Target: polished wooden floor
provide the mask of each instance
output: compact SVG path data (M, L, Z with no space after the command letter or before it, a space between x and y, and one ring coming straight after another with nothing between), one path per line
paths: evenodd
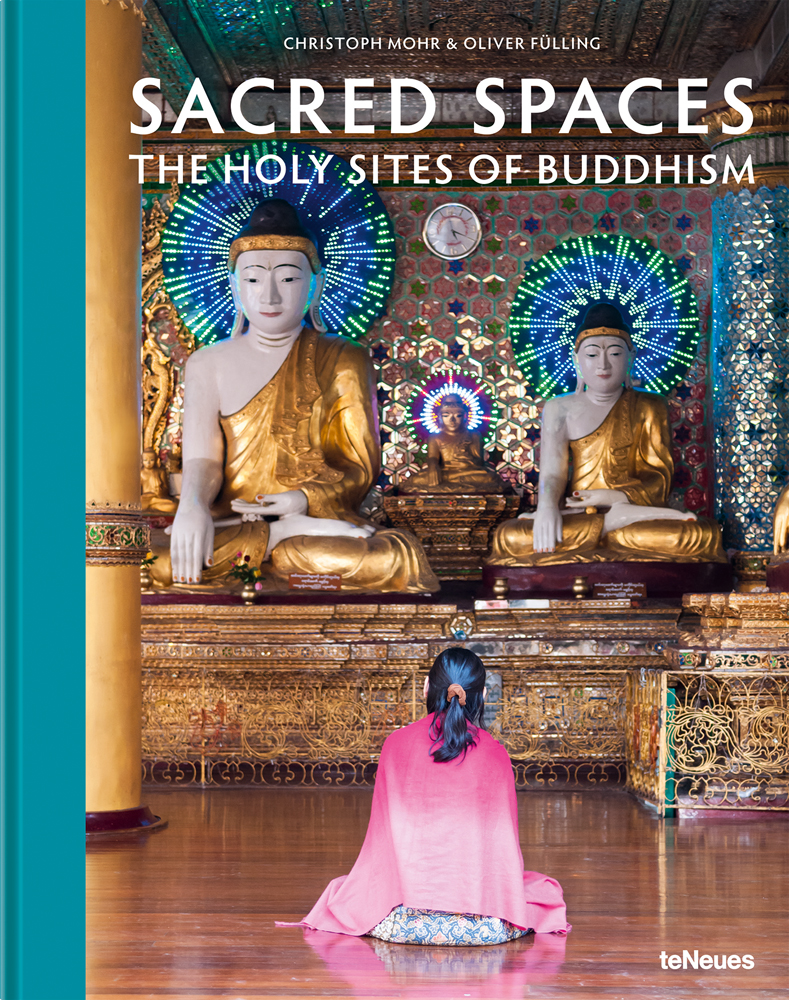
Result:
M274 920L301 919L330 879L349 870L363 839L370 807L370 789L286 789L146 790L144 802L170 821L167 830L129 842L118 839L88 846L88 997L92 1000L116 1000L120 997L205 1000L221 997L242 1000L265 997L439 998L443 1000L516 998L697 999L704 997L744 1000L789 996L789 885L787 865L789 822L664 823L621 791L519 793L521 843L527 867L556 877L563 885L573 931L566 939L530 937L501 947L444 949L403 946L274 926ZM753 955L753 970L661 970L660 953L682 954L683 949L711 955ZM462 863L462 844L447 843L447 860Z

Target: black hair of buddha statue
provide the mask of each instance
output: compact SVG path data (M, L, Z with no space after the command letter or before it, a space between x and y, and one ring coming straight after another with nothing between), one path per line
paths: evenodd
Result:
M468 729L468 723L483 728L484 702L484 691L486 675L483 663L475 653L462 647L450 647L438 655L428 675L427 713L435 713L430 728L430 736L434 743L431 753L435 762L446 762L465 754L469 747L477 743ZM447 700L448 687L452 684L458 684L465 690L466 704L462 707L458 697Z
M283 199L266 199L258 204L253 211L250 219L246 226L237 234L236 239L247 237L262 236L287 236L304 238L314 243L312 235L304 228L294 207L288 202Z
M589 307L583 320L578 329L578 333L591 329L603 327L619 330L630 334L630 330L624 321L619 311L614 305L607 303L596 303Z

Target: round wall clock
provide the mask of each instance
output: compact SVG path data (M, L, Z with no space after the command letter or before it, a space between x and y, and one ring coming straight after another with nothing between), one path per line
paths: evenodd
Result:
M433 210L426 219L423 230L423 240L431 252L442 259L451 260L468 256L478 247L482 234L481 223L476 213L465 205L460 203L446 203Z

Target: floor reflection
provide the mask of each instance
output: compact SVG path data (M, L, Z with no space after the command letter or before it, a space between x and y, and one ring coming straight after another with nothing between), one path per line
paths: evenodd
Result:
M306 930L303 936L333 976L343 979L353 995L362 998L377 997L436 998L440 1000L456 1000L460 997L484 1000L493 997L521 999L532 985L547 985L559 971L565 957L566 937L558 935L543 934L520 939L506 944L471 947L446 947L393 944L370 938L359 938L320 931Z

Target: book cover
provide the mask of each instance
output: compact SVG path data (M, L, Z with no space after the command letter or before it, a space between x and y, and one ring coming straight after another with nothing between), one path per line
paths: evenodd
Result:
M323 248L331 258L324 315L328 329L368 349L376 368L382 471L369 496L370 515L423 468L436 402L451 389L478 415L488 464L527 512L539 499L540 417L545 400L574 389L571 340L596 288L599 298L634 303L630 317L639 349L631 375L637 387L667 396L674 471L668 507L721 521L730 548L753 558L771 548L771 512L785 479L785 449L773 432L763 451L747 450L763 431L765 398L776 398L760 336L742 334L747 361L713 353L713 328L722 310L784 288L786 248L767 259L755 243L743 257L767 290L745 289L727 277L739 260L715 238L737 229L712 206L726 192L769 189L774 232L786 219L784 161L772 118L758 136L750 95L786 84L786 3L87 0L87 18L106 13L122 33L139 33L140 72L128 76L119 50L129 121L106 126L107 161L84 153L85 15L81 2L0 0L3 38L4 998L70 997L83 994L81 921L84 587L75 529L86 467L90 525L108 524L108 503L124 508L116 516L134 521L137 468L115 481L107 470L119 459L99 412L140 392L140 448L168 475L160 509L147 520L162 532L172 519L166 506L180 475L184 370L188 357L201 346L223 340L236 320L230 293L215 281L217 241L209 246L210 220L218 214L237 227L258 197L288 197L317 218L328 200L333 230L327 223ZM710 859L719 852L729 866L746 853L748 840L774 845L764 818L692 836L668 820L633 821L648 875L609 919L642 921L623 949L612 936L581 940L600 873L578 864L588 894L569 882L572 856L564 857L564 889L580 915L563 960L554 949L521 967L505 954L470 970L458 958L449 997L479 989L591 997L584 969L615 996L631 974L639 978L634 996L694 996L708 974L731 996L767 995L776 982L777 942L750 958L760 985L726 932L743 933L749 942L785 917L771 895L765 907L730 892L728 867L721 882ZM139 230L119 214L118 250L140 241L138 374L118 356L83 349L85 272L114 281L111 245L89 243L84 265L84 210L101 215L123 170L139 188ZM92 995L279 995L265 982L251 987L209 975L200 960L163 983L178 962L153 946L142 964L115 958L113 935L98 932L102 879L112 877L112 848L94 850ZM355 946L344 953L314 942L293 963L289 992L313 995L304 970L358 996L393 995L429 985L440 996L440 963L398 963L396 952L381 951L362 977L354 972L371 960ZM142 805L148 790L177 774L207 785L205 758L143 753ZM89 146L109 97L89 88L87 104ZM696 954L738 953L738 967L709 974ZM691 931L693 907L676 903L685 886L700 894L703 934ZM715 930L710 917L717 892L734 910ZM743 395L736 419L714 386ZM280 947L270 921L259 944L264 956ZM326 575L291 580L291 586L332 588ZM616 865L599 842L593 855L610 874ZM704 117L705 108L734 110L727 120ZM527 758L515 770L526 787L530 781ZM624 777L623 755L605 763ZM148 947L144 921L131 937Z

